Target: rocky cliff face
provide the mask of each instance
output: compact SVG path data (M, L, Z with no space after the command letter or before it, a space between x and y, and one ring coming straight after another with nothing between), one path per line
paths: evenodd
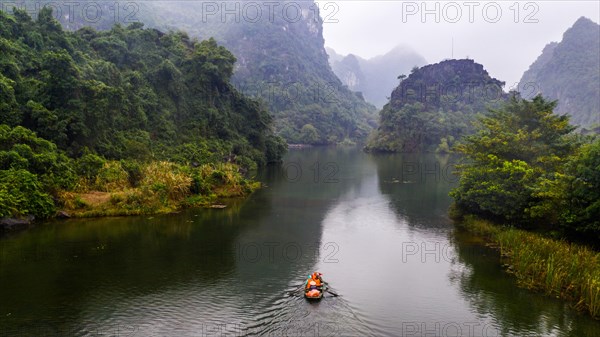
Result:
M368 85L364 74L361 67L361 59L353 54L348 55L340 58L338 61L332 62L332 68L335 73L342 82L344 84L350 89L354 91L364 92Z
M555 112L559 114L567 114L571 116L571 122L586 127L591 127L600 123L600 26L586 18L582 17L576 21L574 25L564 33L562 41L548 44L537 59L523 75L519 84L519 89L525 98L531 98L537 94L541 94L545 97L559 101Z
M502 88L506 83L491 77L482 65L470 59L448 60L416 69L392 91L390 102L390 106L396 109L402 109L406 104L420 103L426 108L439 109L450 103L451 108L461 105L476 106L477 110L485 110L485 102L496 99L500 99L505 96Z
M472 123L478 115L485 112L487 108L497 106L509 98L502 88L505 83L491 77L482 65L468 59L462 60L449 60L415 69L392 92L390 100L380 113L380 126L373 134L366 149L377 151L404 152L434 151L447 152L456 140L473 131Z
M222 4L214 11L224 11L220 6L228 6L229 10L239 3L241 10L239 20L233 15L213 15L202 21L199 15L187 15L183 20L171 22L171 26L187 30L194 36L205 38L210 34L231 51L237 58L234 81L240 91L262 99L273 113L277 132L292 143L329 144L343 142L363 142L376 122L374 107L364 101L361 96L353 92L338 79L329 66L322 33L323 29L318 7L311 1L279 1L270 9L263 3L241 1ZM179 5L181 10L162 16L168 18L180 16L184 13L206 13L206 3L183 3ZM258 16L251 10L242 10L247 6L260 6L262 15ZM160 26L166 19L156 18L151 21Z

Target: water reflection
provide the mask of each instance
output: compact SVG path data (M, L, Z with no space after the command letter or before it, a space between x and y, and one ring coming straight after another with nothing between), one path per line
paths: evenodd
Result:
M490 316L501 335L522 336L600 336L600 322L592 320L584 314L580 314L571 309L567 303L523 289L517 287L515 279L503 271L497 251L485 246L483 241L479 238L460 230L456 230L450 237L456 249L456 264L461 266L451 277L459 288L462 296L479 315Z
M459 157L447 155L425 154L380 154L371 156L377 165L380 192L389 197L391 206L399 217L406 217L410 226L422 227L428 229L435 227L448 228L447 211L451 201L447 194L456 182L456 178L452 173Z
M316 148L291 151L282 165L262 171L257 178L267 185L249 198L232 204L224 210L191 210L164 216L73 220L46 224L0 241L0 336L126 335L135 336L287 335L306 336L439 336L526 335L597 336L599 322L577 315L561 302L516 288L513 280L502 272L495 254L455 232L446 214L452 181L443 170L454 162L452 157L389 155L371 155L349 148ZM340 297L328 297L317 303L308 303L300 296L285 296L313 270L321 270Z
M214 284L231 274L235 266L235 254L230 250L222 249L232 245L233 240L242 228L238 222L239 207L222 212L210 210L203 212L189 211L173 216L76 220L45 225L1 242L2 246L0 282L3 286L0 290L2 301L2 326L9 331L11 327L27 326L32 322L47 321L57 329L59 334L69 331L86 333L85 322L82 329L78 319L91 311L100 315L89 321L102 321L121 305L125 306L155 293L163 293L182 284ZM148 303L135 309L141 313L148 313Z

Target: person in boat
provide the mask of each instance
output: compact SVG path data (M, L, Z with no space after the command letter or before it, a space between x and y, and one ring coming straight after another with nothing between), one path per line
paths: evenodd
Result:
M307 289L306 296L309 297L319 297L321 292L320 291L318 288L317 283L313 280L311 278L311 282L310 280L307 285Z
M316 286L319 287L322 285L322 280L321 275L323 274L316 272L312 273L306 283L306 287L308 290L310 286L310 282L315 282Z
M322 277L322 273L318 272L313 273L317 275L316 276L315 278L318 280L318 284L321 285L323 284L323 281L321 275Z

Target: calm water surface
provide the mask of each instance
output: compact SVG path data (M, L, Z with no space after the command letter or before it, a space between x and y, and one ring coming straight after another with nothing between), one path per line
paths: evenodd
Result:
M517 288L513 279L503 272L496 253L468 234L455 231L446 213L451 200L447 195L453 184L452 168L455 158L431 155L368 155L357 149L317 148L290 151L283 166L263 171L257 176L267 187L223 210L187 210L175 215L74 220L39 225L34 229L0 239L0 336L409 336L600 336L600 322L575 312L564 302ZM339 297L327 297L317 303L308 303L297 293L287 296L311 271L320 270Z

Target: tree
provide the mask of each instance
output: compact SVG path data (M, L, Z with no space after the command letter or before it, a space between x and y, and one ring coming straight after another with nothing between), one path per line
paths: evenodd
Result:
M16 125L21 121L21 117L18 111L18 106L15 98L14 89L15 82L12 80L4 76L0 72L0 120L4 123L11 125Z
M596 244L600 243L600 137L591 143L586 144L582 147L579 155L575 157L568 165L567 171L570 175L566 180L571 183L568 189L563 189L564 200L566 200L566 207L562 209L561 219L564 231L569 235L585 239Z
M578 143L571 134L574 129L568 122L568 117L553 115L553 109L557 105L538 96L530 101L514 97L500 109L490 111L489 115L480 119L480 128L476 134L465 137L456 150L466 155L466 163L459 166L459 173L461 178L459 186L450 193L459 209L463 211L525 227L543 223L547 226L557 225L538 220L548 219L547 213L536 210L548 197L536 192L544 180L553 179L561 174L571 152L577 148Z
M301 139L302 142L306 144L315 144L319 142L320 138L317 129L311 124L305 124L301 129L300 135Z
M47 140L37 137L35 133L30 130L20 126L12 128L6 125L0 124L0 170L8 170L12 169L17 170L22 169L35 174L46 191L53 192L61 188L67 188L71 187L75 179L69 158L57 148L55 144Z
M27 215L32 215L44 218L51 216L55 209L53 200L48 194L44 192L42 186L35 175L23 169L11 169L9 170L0 170L0 218L5 217L17 217Z

